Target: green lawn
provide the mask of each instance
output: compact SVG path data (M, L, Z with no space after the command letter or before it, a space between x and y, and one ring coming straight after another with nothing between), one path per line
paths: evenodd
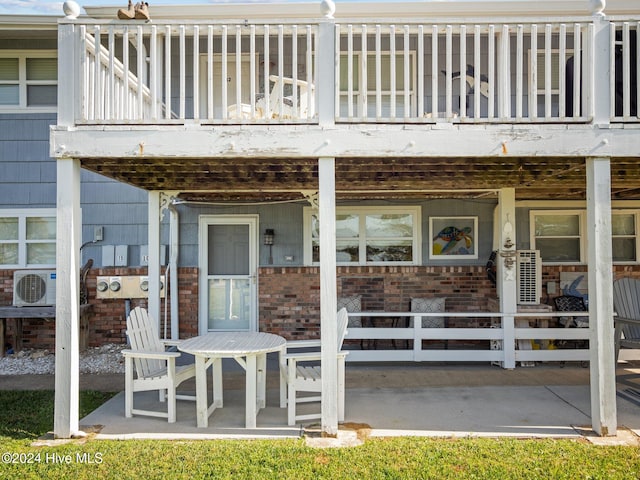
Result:
M459 479L640 479L640 449L635 447L594 446L584 441L558 440L481 439L437 439L415 438L369 439L360 447L328 449L307 448L304 440L216 441L107 441L89 440L51 447L33 447L32 441L53 428L53 391L6 392L0 391L0 449L2 456L0 479L57 478L171 479L175 478L248 479L315 479L319 478L372 479ZM81 392L81 415L86 414L108 398L109 394L94 392Z

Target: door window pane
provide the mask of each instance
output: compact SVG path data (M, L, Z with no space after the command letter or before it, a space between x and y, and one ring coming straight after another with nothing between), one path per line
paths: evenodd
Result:
M208 225L208 231L209 253L208 258L209 262L208 269L208 275L245 275L249 274L249 225Z
M211 279L208 281L209 291L209 301L208 324L209 329L214 330L247 330L250 328L251 308L251 285L249 279Z

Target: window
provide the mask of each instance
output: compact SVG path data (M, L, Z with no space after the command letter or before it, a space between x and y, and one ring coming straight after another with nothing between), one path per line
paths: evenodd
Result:
M406 264L413 265L421 263L420 242L420 207L363 207L357 208L341 207L336 209L336 259L338 264L368 265L383 264ZM314 264L319 262L319 221L315 211L309 207L305 209L305 264Z
M530 216L532 249L540 250L543 263L586 263L586 243L586 211L531 211ZM639 240L637 227L639 211L633 210L612 210L612 255L614 263L638 263Z
M532 239L531 243L533 249L540 250L542 260L547 263L578 263L583 262L583 253L582 236L584 211L530 211L530 228Z
M612 254L614 262L637 262L638 258L637 255L638 247L637 224L638 212L634 211L612 211Z
M24 109L54 111L57 104L57 59L55 51L36 51L32 52L0 51L0 110L11 110Z
M55 209L37 210L33 209L21 211L0 211L0 268L33 267L55 267L56 261L56 214Z

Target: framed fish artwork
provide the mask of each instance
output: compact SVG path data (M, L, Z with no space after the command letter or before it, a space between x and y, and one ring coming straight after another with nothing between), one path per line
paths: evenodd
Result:
M446 258L451 259L478 259L477 232L478 216L461 216L459 217L430 217L430 243L429 247L430 255L430 259L442 259Z

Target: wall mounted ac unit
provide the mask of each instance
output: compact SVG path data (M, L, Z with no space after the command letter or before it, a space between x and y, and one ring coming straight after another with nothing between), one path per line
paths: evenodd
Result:
M56 291L56 270L26 270L24 271L15 271L14 274L13 302L14 306L50 306L55 305Z
M542 266L540 254L539 250L517 250L516 255L517 283L517 304L539 304L541 296L542 276Z

